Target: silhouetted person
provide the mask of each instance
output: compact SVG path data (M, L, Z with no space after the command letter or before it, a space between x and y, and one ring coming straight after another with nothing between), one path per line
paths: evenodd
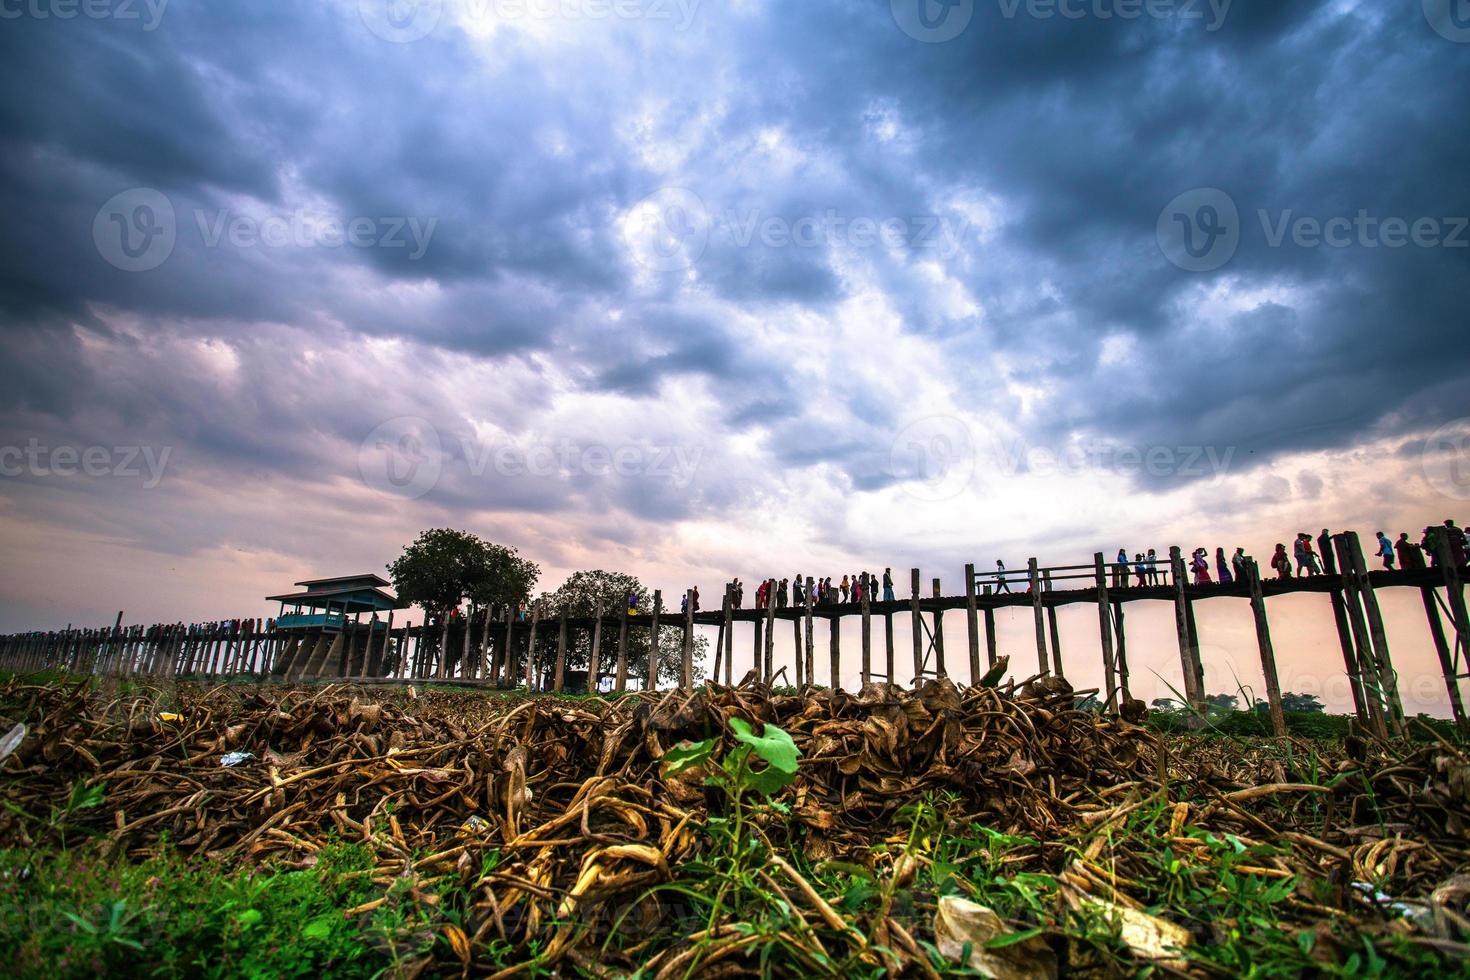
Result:
M996 564L997 568L996 579L996 590L997 594L1001 592L1011 593L1011 590L1006 579L1006 569L1002 560L997 559Z
M1331 537L1329 530L1324 528L1318 538L1318 547L1326 574L1335 577L1338 573L1336 563L1336 558Z
M1376 555L1382 559L1385 570L1393 570L1395 556L1392 544L1383 531L1379 530L1376 535L1379 546Z
M1407 532L1403 532L1395 543L1395 548L1400 568L1404 570L1422 570L1426 567L1424 557L1419 545L1409 540Z

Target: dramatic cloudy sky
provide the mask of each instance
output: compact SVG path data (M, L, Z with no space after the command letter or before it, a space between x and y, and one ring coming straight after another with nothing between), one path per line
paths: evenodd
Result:
M1087 561L1095 550L1242 545L1260 557L1296 529L1403 530L1470 513L1469 410L1470 168L1470 13L1459 0L1309 3L1292 0L801 0L313 0L0 0L0 536L0 629L85 623L262 614L262 596L307 576L379 569L422 527L453 525L517 547L543 565L546 589L578 567L625 569L672 594L697 582L711 598L726 579L920 567L958 592L962 563ZM1345 699L1325 599L1294 596L1273 607L1286 687ZM1260 684L1247 608L1226 599L1200 608L1211 689ZM1392 641L1411 710L1443 711L1444 696L1415 594L1388 599ZM1128 623L1143 694L1179 681L1168 609L1133 608ZM1096 613L1064 614L1064 652L1082 680L1096 676ZM1029 665L1028 617L1004 615L1001 645Z

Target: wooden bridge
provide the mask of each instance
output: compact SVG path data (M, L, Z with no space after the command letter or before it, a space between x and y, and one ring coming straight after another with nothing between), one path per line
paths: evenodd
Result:
M1274 732L1286 732L1266 599L1290 593L1328 594L1357 717L1369 730L1384 736L1404 731L1404 714L1376 590L1395 587L1419 589L1456 724L1470 730L1457 681L1470 677L1470 625L1463 594L1464 568L1454 565L1447 536L1441 534L1434 568L1368 571L1356 532L1331 534L1326 573L1310 577L1262 580L1256 562L1246 558L1243 579L1229 584L1190 584L1178 546L1143 585L1120 585L1100 552L1090 564L1042 567L1032 558L1025 569L1005 573L1006 584L1025 585L1025 591L999 591L998 573L965 568L965 593L945 596L938 578L924 596L920 569L911 570L909 595L902 600L812 604L735 609L728 590L718 611L666 611L659 591L648 614L598 608L592 616L547 615L535 604L524 620L512 609L490 610L422 625L353 622L338 631L277 629L258 619L204 628L181 624L123 627L121 612L112 627L24 633L0 637L0 668L24 672L57 671L123 676L261 679L291 682L328 679L450 682L559 691L566 689L568 638L584 634L589 641L592 688L610 678L614 692L628 689L631 634L646 629L648 662L635 668L650 691L657 683L665 630L681 626L680 686L692 691L695 626L718 628L711 681L734 682L736 623L751 623L753 643L748 679L774 685L785 669L773 670L777 622L790 622L796 654L794 686L817 686L814 621L827 620L829 686L835 690L841 674L841 619L861 619L861 682L898 682L893 617L906 614L911 632L912 679L954 678L941 613L963 609L966 617L965 655L969 683L977 683L998 661L994 610L1022 606L1033 611L1038 675L1065 676L1056 610L1083 602L1097 607L1107 710L1119 710L1130 697L1124 606L1137 601L1172 603L1186 699L1202 708L1205 689L1194 603L1206 599L1232 597L1250 602ZM536 655L555 631L555 657ZM875 664L875 631L883 654ZM1440 613L1449 619L1451 641Z

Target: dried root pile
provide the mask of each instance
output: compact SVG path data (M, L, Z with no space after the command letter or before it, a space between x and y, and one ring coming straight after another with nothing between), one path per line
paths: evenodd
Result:
M1160 737L1148 729L1074 708L1071 697L926 684L919 692L874 685L856 695L779 696L759 687L715 688L694 695L631 695L608 701L329 687L321 690L182 687L107 699L83 686L0 686L0 734L19 720L29 732L0 770L0 838L18 846L47 845L36 821L21 818L63 807L79 781L105 787L105 804L76 816L92 845L113 856L146 856L162 845L214 862L307 864L332 835L370 845L386 897L352 913L400 899L386 894L405 878L424 885L456 880L476 896L472 928L451 934L440 959L416 965L452 973L475 967L477 946L494 940L536 956L539 965L613 974L649 965L651 974L682 976L703 941L702 975L757 969L739 922L720 922L702 934L670 920L667 893L649 891L707 855L706 823L725 803L697 778L664 778L663 753L682 741L728 735L727 719L771 722L790 733L802 753L797 782L781 797L790 815L761 817L764 834L788 859L772 862L771 885L787 896L797 921L793 943L821 951L775 972L812 973L822 963L844 961L932 976L932 907L906 921L888 906L847 918L820 894L800 869L839 862L869 868L882 881L911 877L900 810L919 799L942 799L949 826L978 825L1039 843L1017 850L1014 868L1057 876L1067 901L1141 910L1147 848L1158 841L1129 843L1129 817L1162 800L1171 809L1166 837L1186 857L1206 849L1186 826L1278 846L1249 874L1297 879L1300 920L1372 917L1364 928L1408 928L1361 894L1364 881L1395 896L1422 899L1435 925L1424 927L1425 941L1455 952L1463 924L1456 876L1470 870L1470 761L1443 742L1397 754L1353 742L1324 758L1320 747ZM220 760L231 751L255 756L234 767ZM643 938L608 944L614 929ZM1188 969L1182 960L1162 959L1165 969Z

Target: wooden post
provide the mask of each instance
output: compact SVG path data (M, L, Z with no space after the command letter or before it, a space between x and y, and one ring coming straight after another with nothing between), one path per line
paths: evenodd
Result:
M1394 730L1400 737L1406 733L1404 710L1398 688L1396 671L1393 665L1375 589L1367 572L1364 558L1356 532L1347 532L1352 552L1354 572L1360 583L1360 591L1375 652L1375 659L1381 685L1386 697Z
M1056 675L1065 678L1059 631L1056 606L1054 602L1046 606L1051 645L1052 661ZM1053 591L1052 586L1051 574L1048 569L1044 574L1044 591L1049 594Z
M1244 563L1250 594L1250 599L1274 734L1279 737L1285 737L1287 733L1279 681L1262 589L1258 565L1253 559Z
M649 651L648 676L645 681L645 691L656 691L659 668L660 639L659 630L659 622L662 611L662 597L661 590L656 590L654 597L654 608L651 620L651 631Z
M1123 601L1115 599L1112 606L1115 626L1115 659L1118 678L1118 684L1122 699L1126 700L1131 698L1130 677L1127 655L1124 611L1125 607Z
M829 641L830 695L835 698L840 686L840 614L834 614L828 618L829 626Z
M896 667L893 622L893 614L885 611L884 618L885 658L886 682L890 684L895 683L895 673Z
M693 639L694 589L686 590L685 603L685 611L681 652L680 688L687 693L693 693L693 666L692 659Z
M1336 630L1355 708L1355 714L1358 721L1365 726L1371 725L1367 695L1364 689L1348 619L1344 590L1340 582L1331 588L1330 596ZM1336 564L1334 556L1332 563L1335 570ZM1331 555L1330 551L1323 554Z
M626 690L627 674L627 662L629 627L629 615L628 602L625 597L622 606L617 643L614 692L621 693Z
M1038 570L1037 558L1028 559L1028 575L1032 598L1033 616L1040 674L1050 675L1051 671L1047 648L1041 590L1042 585Z
M1352 569L1351 550L1344 534L1337 534L1332 538L1341 577L1343 597L1355 650L1354 669L1361 685L1370 725L1379 738L1387 738L1388 730L1381 693L1372 660L1371 645L1358 593L1357 581Z
M1181 551L1178 546L1170 546L1170 565L1174 588L1176 630L1187 703L1197 711L1203 711L1205 693L1200 689L1196 650L1192 642L1189 621L1191 614L1188 598L1185 591L1186 586L1185 569Z
M528 695L535 694L535 682L537 653L536 649L540 614L540 602L532 603L532 616L528 641L528 651L525 666L525 674L524 678Z
M943 609L936 606L934 614L933 641L935 656L935 672L938 677L943 678L947 677L947 672L944 646L943 623ZM936 577L933 581L933 596L936 600L942 598L941 580Z
M564 604L560 612L559 621L556 658L554 670L553 685L553 691L559 694L563 692L565 676L566 657L568 637L568 625L569 607Z
M861 685L865 688L871 681L872 655L870 598L869 589L864 589L861 601Z
M594 621L589 658L588 681L588 695L597 695L600 691L600 647L604 613L604 602L599 598L595 604L594 615Z
M758 681L762 683L770 682L763 671L763 629L764 621L758 616L753 621L752 669Z
M801 625L802 620L799 613L792 618L794 639L793 650L793 655L796 687L800 690L805 686L804 659L802 652Z
M499 665L492 665L492 681L495 685L510 688L514 687L516 675L514 645L514 627L518 610L515 602L507 605L505 629L498 657Z
M1453 552L1446 533L1438 534L1437 565L1441 572L1451 618L1451 624L1456 636L1454 651L1450 659L1453 674L1457 675L1462 672L1459 668L1461 655L1470 656L1470 615L1467 611L1460 572L1453 560Z
M1103 554L1099 552L1094 554L1094 580L1099 618L1102 656L1106 697L1111 710L1117 711L1121 707L1117 690L1111 609Z
M725 588L724 597L722 603L720 630L717 639L714 663L711 678L713 682L718 683L720 679L721 667L723 663L725 642L732 625L732 608L731 587L728 583Z
M815 688L814 653L813 624L811 588L806 588L805 593L805 612L804 619L805 625L804 648L805 670L806 683Z
M1443 626L1434 589L1424 585L1420 590L1433 642L1445 682L1453 716L1457 726L1463 734L1467 727L1467 720L1460 690L1456 661L1449 647Z
M472 602L469 612L464 621L464 635L462 643L459 670L460 678L470 679L474 677L474 673L471 669L470 653L472 644L472 634L477 604Z
M988 668L994 668L998 660L998 638L996 632L995 616L993 607L987 604L984 610L984 621L988 664ZM983 595L988 597L992 595L992 587L987 583L983 588Z
M978 616L975 583L975 565L971 563L965 565L965 586L970 680L971 686L976 685L983 676L980 666L979 653Z
M911 605L910 605L913 648L913 685L917 686L921 682L924 664L923 635L923 627L920 609L920 570L914 567L911 571Z
M730 614L727 618L727 628L724 638L724 656L725 684L733 687L733 608L734 604L733 585L730 589Z
M764 673L769 684L774 684L775 673L774 666L774 645L776 598L777 580L771 579L767 595L766 620L763 665Z

